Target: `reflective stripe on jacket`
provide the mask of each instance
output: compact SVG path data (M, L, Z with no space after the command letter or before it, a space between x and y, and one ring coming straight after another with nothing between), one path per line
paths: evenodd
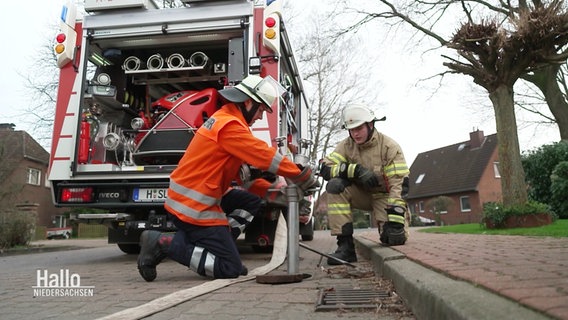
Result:
M188 223L205 226L228 225L227 219L220 206L220 202L223 195L230 186L231 182L237 178L240 167L244 162L263 170L287 177L292 177L300 174L300 169L291 161L261 140L254 137L241 112L235 104L229 103L216 112L199 128L185 152L177 167L170 176L170 186L165 204L165 208L181 220Z
M324 164L331 167L332 177L337 168L335 165L341 162L354 163L359 164L368 169L372 170L380 178L381 186L370 191L373 193L388 193L388 204L405 206L406 204L402 197L402 185L404 178L409 175L409 169L406 163L402 150L396 141L374 129L370 140L358 146L350 136L340 142L332 153L324 159Z

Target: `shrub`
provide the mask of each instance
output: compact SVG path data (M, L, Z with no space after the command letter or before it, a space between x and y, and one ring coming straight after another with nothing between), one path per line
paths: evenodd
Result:
M565 199L568 194L568 161L561 161L555 168L552 173L551 178L551 206L553 207L560 217L568 218L568 201Z
M551 214L554 220L556 218L549 206L545 204L533 201L520 205L505 206L501 203L491 202L485 203L483 207L483 214L482 223L485 224L490 221L496 228L502 228L507 218L511 216L522 216L543 213Z
M551 180L552 172L559 163L568 159L568 141L561 141L548 145L544 145L535 150L529 152L522 155L522 165L525 172L525 178L528 185L528 195L531 200L550 204L552 209L562 217L568 218L568 212L560 210L556 205L562 202L563 198L559 198L553 199L551 188L552 184Z
M412 214L411 217L410 226L415 227L415 226L419 227L421 226L425 226L425 225L420 219L418 215L414 214Z
M34 212L26 211L5 211L0 214L0 249L10 248L19 245L27 245L33 237L35 231L36 221L36 215Z

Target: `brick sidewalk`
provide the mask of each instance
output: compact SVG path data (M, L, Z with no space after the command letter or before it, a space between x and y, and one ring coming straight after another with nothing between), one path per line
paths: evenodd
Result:
M568 238L482 235L450 234L436 234L419 232L415 229L411 229L411 236L406 245L392 248L406 255L408 259L453 278L464 280L483 287L495 293L518 302L530 308L559 319L568 319ZM378 242L378 233L374 230L360 234L367 239Z

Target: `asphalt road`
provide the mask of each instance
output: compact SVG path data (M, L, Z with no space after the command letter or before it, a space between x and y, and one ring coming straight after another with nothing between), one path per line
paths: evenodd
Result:
M0 313L2 319L94 319L116 314L143 305L172 293L206 284L212 280L200 276L174 261L166 260L158 266L158 278L149 284L139 276L136 266L136 255L126 255L113 244L106 244L106 240L93 240L58 240L44 241L38 244L47 251L27 254L0 256ZM344 266L330 268L320 264L320 256L315 253L300 249L300 271L311 277L298 283L270 285L249 281L231 285L151 315L148 319L267 319L344 319L348 314L350 319L414 319L400 301L388 300L396 307L388 309L386 301L381 310L349 310L341 309L317 313L315 307L322 288L379 286L368 261L360 259L355 272ZM243 262L251 271L270 262L271 254L253 252L250 247L240 247ZM335 248L335 242L328 231L316 231L313 241L306 243L312 248L328 253ZM46 284L78 285L83 291L34 291ZM285 273L287 262L274 271ZM387 281L382 281L386 290L392 289ZM76 296L55 296L59 294Z

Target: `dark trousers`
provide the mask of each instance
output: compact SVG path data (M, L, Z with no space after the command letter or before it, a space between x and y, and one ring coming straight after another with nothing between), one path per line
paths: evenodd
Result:
M173 221L178 230L173 239L168 252L170 258L188 267L192 270L203 276L222 279L223 278L236 278L241 274L243 267L238 250L229 226L198 226L184 222L174 217ZM233 189L224 196L221 203L224 212L229 213L237 209L242 209L248 211L255 216L260 213L262 201L259 197L246 191Z
M215 278L235 278L240 275L243 267L237 247L228 226L214 226L206 227L189 224L174 217L174 223L178 229L173 239L168 252L170 258L188 267L192 270L203 276Z
M254 216L257 217L261 214L262 202L261 198L256 195L244 190L236 189L231 189L222 197L221 202L221 207L226 214L229 214L235 210L240 209L246 210Z

